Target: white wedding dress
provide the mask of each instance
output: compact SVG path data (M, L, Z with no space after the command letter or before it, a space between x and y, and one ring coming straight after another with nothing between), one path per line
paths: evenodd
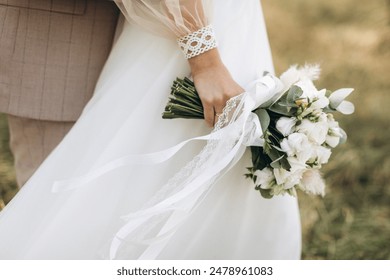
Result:
M263 199L250 180L246 179L243 175L251 164L249 151L202 196L198 206L171 232L170 238L160 242L153 230L148 236L143 230L137 234L144 237L139 243L135 238L125 236L116 247L116 254L110 255L115 236L127 222L122 218L151 204L151 199L182 167L199 153L205 142L189 143L169 160L155 165L130 164L119 167L73 189L52 192L55 181L74 178L125 155L150 153L166 149L190 138L211 133L203 120L165 120L161 118L173 79L190 75L189 66L175 41L154 35L133 24L125 23L122 32L115 45L98 82L95 94L74 127L18 194L0 214L0 259L138 259L150 246L157 246L157 253L144 257L162 259L296 259L300 257L301 237L297 199L288 196L276 197L269 200ZM219 51L225 64L236 81L244 87L265 71L274 72L259 0L215 0L214 5L213 25L219 45Z

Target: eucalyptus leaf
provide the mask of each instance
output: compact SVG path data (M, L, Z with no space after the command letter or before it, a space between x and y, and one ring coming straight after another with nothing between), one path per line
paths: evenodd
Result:
M279 147L275 145L271 145L271 147L279 151L284 153L284 151Z
M271 161L271 165L270 163L271 167L276 168L281 168L282 166L281 162L280 161L285 157L284 153L283 155L276 159L272 162Z
M283 169L287 170L288 171L292 170L291 169L291 166L289 162L286 157L283 157L280 161L280 163Z
M277 102L279 103L276 103L280 106L285 107L295 107L295 108L299 107L295 102L293 103Z
M299 86L293 85L289 90L287 94L287 102L288 104L295 103L296 100L300 98L300 97L303 93L303 91Z
M257 116L258 116L262 129L263 133L267 130L270 123L270 117L268 113L265 109L260 109L260 108L254 111Z
M343 88L335 91L329 96L330 107L334 109L335 109L343 102L346 97L350 95L350 93L355 89L351 88Z
M280 106L278 103L273 104L268 110L274 112L283 116L290 117L294 116L293 111L289 110L289 107Z
M343 114L348 115L353 113L355 109L354 104L348 101L342 101L337 108L337 112L338 111Z
M285 153L282 153L274 149L270 149L267 153L267 155L271 158L272 162L274 162L278 160L285 155L283 154Z
M264 189L260 188L257 190L259 190L262 197L266 199L270 199L273 198L273 195L271 194L272 190L270 189Z

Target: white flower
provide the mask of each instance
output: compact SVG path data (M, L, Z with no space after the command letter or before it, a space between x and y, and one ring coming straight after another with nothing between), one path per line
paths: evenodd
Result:
M310 141L312 141L320 145L324 143L326 139L326 135L328 134L328 129L329 129L327 121L325 120L320 116L317 122L313 122L307 119L303 119L300 124L296 129L297 131L306 135Z
M251 96L255 102L254 107L255 108L261 107L266 108L270 106L275 102L283 95L284 91L284 86L282 82L278 78L271 75L266 75L256 82L255 87L255 91L249 91L252 92Z
M276 181L277 185L283 186L284 189L288 189L292 188L300 183L302 177L303 171L304 170L298 170L294 172L288 171L284 169L280 168L275 168L273 171Z
M315 89L314 89L309 92L304 92L303 97L304 95L307 100L308 98L308 104L305 108L303 112L301 113L301 117L304 117L310 115L310 114L314 116L321 115L319 114L323 113L323 108L327 107L329 104L329 100L326 96L326 89L325 89L319 91Z
M305 163L310 157L310 152L311 146L307 137L307 136L302 133L293 133L288 136L288 137L283 139L280 144L282 150L287 153L288 156L296 156L299 162Z
M281 117L277 122L276 124L276 128L281 132L283 136L287 136L291 134L293 131L296 124L296 119L294 118Z
M325 184L318 170L313 169L309 169L302 174L301 184L300 187L306 192L311 194L324 196L325 192Z
M275 179L272 170L269 168L263 168L265 169L255 171L254 174L256 177L256 181L255 183L258 187L259 185L264 189L270 189L273 184L273 180Z
M339 126L338 122L336 121L335 120L332 114L328 113L327 115L327 119L328 125L330 129L334 128L338 128Z
M338 122L334 120L333 115L331 114L327 114L327 117L329 129L328 134L326 137L326 144L333 148L337 146L339 144L341 139L340 138L344 137L342 129L339 126Z
M303 79L294 84L301 88L303 92L301 96L301 98L308 98L310 102L312 100L313 100L315 96L316 96L318 91L311 80L307 79Z
M294 172L298 170L306 169L307 167L306 163L304 162L299 161L295 156L291 156L293 157L287 157L287 159L289 163L291 168L290 169L291 172Z
M312 150L312 155L310 158L312 162L315 162L320 165L322 164L326 164L328 161L331 155L331 150L328 148L318 145L317 146L313 146L311 152Z
M314 110L322 109L329 105L329 100L326 96L326 89L321 90L316 92L313 92L313 99L311 100L312 102L310 106L311 109Z
M333 148L337 146L340 142L340 137L336 136L333 136L328 134L326 137L326 139L325 143L331 147Z

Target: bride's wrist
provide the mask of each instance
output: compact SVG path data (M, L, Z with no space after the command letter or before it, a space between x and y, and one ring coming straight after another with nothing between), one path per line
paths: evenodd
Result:
M191 70L191 72L193 76L209 68L224 67L224 65L221 59L217 48L216 48L196 56L189 59L188 60Z

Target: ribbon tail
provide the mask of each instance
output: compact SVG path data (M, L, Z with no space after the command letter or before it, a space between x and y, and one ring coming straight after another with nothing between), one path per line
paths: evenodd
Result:
M251 111L247 111L243 116L243 132L238 140L227 155L214 164L211 168L203 169L200 174L196 174L190 182L185 185L183 189L150 208L145 209L129 215L130 220L118 231L113 240L110 247L110 258L114 260L120 247L126 237L127 237L139 227L147 223L150 218L156 215L162 214L173 209L173 213L162 227L157 237L169 231L173 232L165 237L167 237L163 242L155 243L148 247L140 257L142 259L149 258L155 258L163 249L173 234L177 229L179 225L196 206L199 205L199 199L210 187L213 180L227 167L231 166L232 162L236 163L241 158L246 147L242 145L244 140L245 133L246 121ZM177 206L184 201L186 202L184 209ZM191 197L190 203L188 205L185 199ZM182 213L178 214L177 209L181 209Z
M69 179L63 180L59 180L54 182L52 188L52 192L58 192L70 190L78 188L84 186L90 182L109 172L121 167L129 165L154 165L159 164L168 160L173 157L176 153L189 143L193 141L206 141L210 139L210 137L218 137L218 135L207 134L203 136L192 138L184 141L174 146L164 150L154 153L145 154L139 155L128 155L114 160L109 162L98 168L94 169L87 173L81 176ZM219 135L219 132L215 133Z

